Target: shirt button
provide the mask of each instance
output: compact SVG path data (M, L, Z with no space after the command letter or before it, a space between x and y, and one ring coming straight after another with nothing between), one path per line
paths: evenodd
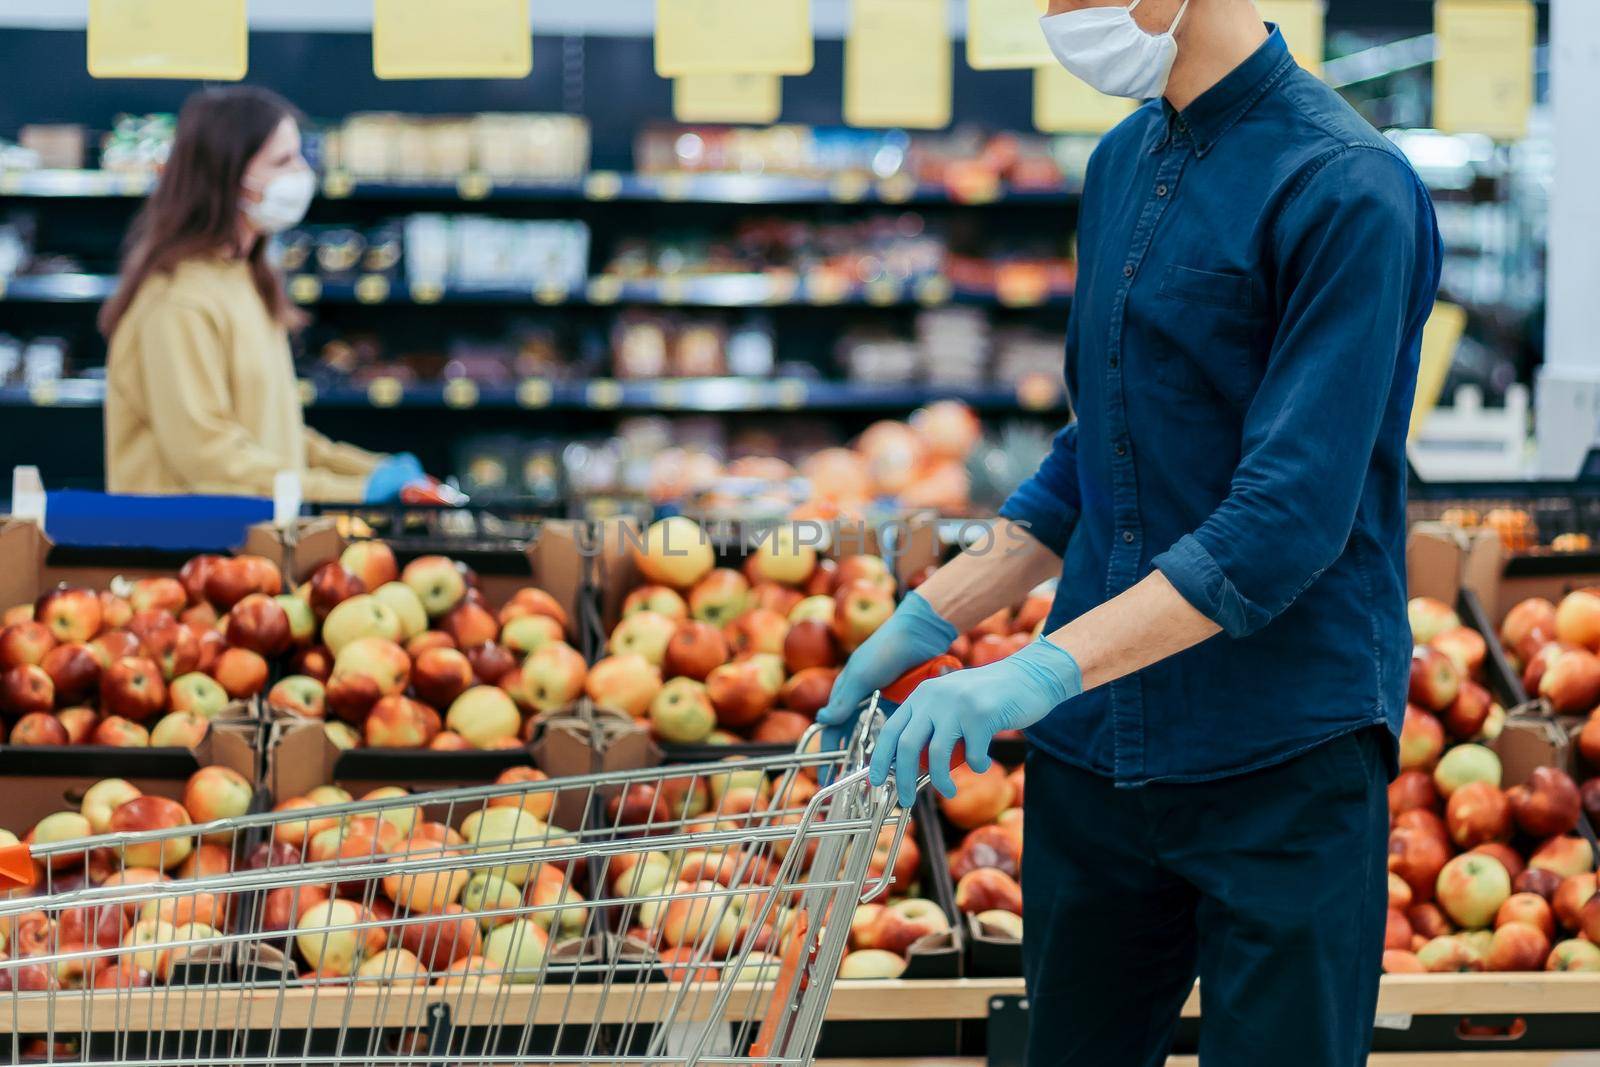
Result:
M1116 368L1119 363L1119 357L1113 355L1108 358L1108 365L1112 368Z
M1134 267L1131 265L1125 265L1123 269L1123 276L1126 278L1132 278L1135 272Z
M1126 456L1128 450L1126 444L1119 442L1114 446L1115 454L1120 457Z
M1158 185L1156 191L1157 196L1163 198L1168 195L1169 189L1167 185L1163 183Z
M1127 543L1131 544L1134 540L1134 533L1130 530L1124 530L1122 534L1122 540Z

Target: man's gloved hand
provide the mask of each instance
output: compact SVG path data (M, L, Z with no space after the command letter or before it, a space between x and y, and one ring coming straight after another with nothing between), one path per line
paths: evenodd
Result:
M981 667L956 672L923 682L889 720L876 741L871 762L870 779L874 786L884 784L892 768L901 805L909 808L914 801L923 751L927 751L931 783L942 796L951 797L957 793L949 768L955 743L965 743L965 761L972 770L981 773L990 767L989 744L998 732L1032 725L1082 691L1081 671L1073 657L1057 645L1041 637L1006 659Z
M388 503L397 499L402 491L408 484L424 480L426 476L418 458L412 453L401 453L386 457L370 474L365 486L363 503L370 504Z
M887 686L911 669L945 652L958 635L954 627L939 615L925 598L913 590L890 618L852 654L835 682L828 704L817 714L816 721L824 725L822 745L824 751L842 748L852 731L862 703L875 691Z

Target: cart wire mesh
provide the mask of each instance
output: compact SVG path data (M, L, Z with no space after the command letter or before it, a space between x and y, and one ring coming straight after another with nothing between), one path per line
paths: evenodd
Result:
M888 787L873 789L863 768L868 736L880 720L874 701L847 749L822 753L814 727L793 754L395 796L327 806L293 800L264 815L5 849L0 864L28 883L0 898L0 1015L9 1029L10 1062L181 1067L366 1064L801 1064L810 1062L857 903L884 893L909 819Z

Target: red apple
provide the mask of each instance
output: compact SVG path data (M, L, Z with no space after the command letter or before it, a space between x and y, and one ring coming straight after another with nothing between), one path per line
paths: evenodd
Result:
M967 667L972 668L984 666L1004 659L1017 650L1010 633L1004 635L990 634L982 635L972 642L964 662Z
M1495 930L1486 958L1487 970L1497 972L1534 971L1542 970L1550 950L1550 940L1547 934L1531 924L1514 921L1500 926Z
M141 654L157 664L164 680L169 681L198 669L201 657L199 640L194 631L176 622L141 635Z
M1553 898L1562 880L1561 876L1553 871L1537 868L1524 870L1514 881L1514 890L1519 893L1532 893L1540 896L1548 901Z
M1402 878L1412 889L1414 899L1420 904L1433 901L1436 879L1449 858L1449 849L1444 840L1426 831L1399 826L1390 833L1388 848L1388 869Z
M1553 914L1562 927L1576 931L1582 925L1582 914L1589 901L1595 897L1597 884L1596 875L1591 871L1564 876L1552 897L1551 902Z
M1408 617L1414 643L1420 645L1428 644L1441 633L1460 625L1459 617L1446 603L1432 597L1420 596L1411 599L1407 604Z
M376 540L355 541L343 550L338 563L362 582L366 590L375 590L387 583L398 579L399 569L392 549L384 542Z
M624 712L637 719L644 716L662 685L660 670L643 657L635 654L611 655L599 661L588 671L583 690L600 707Z
M102 630L121 628L125 627L133 614L133 608L128 600L107 590L103 590L98 593L102 609Z
M552 642L542 647L529 656L517 672L514 698L524 702L532 710L544 712L567 707L584 694L589 670L581 654L563 642ZM644 693L633 693L620 678L601 685L612 696L611 688L620 686L629 700L642 699ZM649 688L648 680L643 687Z
M101 665L92 648L85 643L68 643L58 645L47 652L40 665L53 683L56 701L63 706L78 704L98 692L101 673Z
M1410 701L1432 712L1442 712L1452 704L1458 694L1461 678L1453 662L1440 651L1420 645L1414 649L1411 664Z
M247 812L254 797L254 790L249 781L236 771L225 766L214 765L201 768L188 779L181 803L194 822L203 824L227 818L238 818ZM229 851L215 846L204 846L220 853L222 870L225 874L231 865Z
M1548 701L1557 714L1587 713L1600 703L1600 658L1586 649L1569 649L1560 653L1550 662L1538 684L1538 695Z
M150 747L150 735L147 729L138 723L117 715L110 715L100 721L91 735L89 743L114 747L135 748Z
M1521 922L1529 924L1542 931L1548 939L1555 935L1555 919L1549 903L1540 895L1529 892L1515 892L1501 906L1496 915L1494 924L1497 928L1510 922Z
M662 662L663 672L668 676L680 676L703 681L710 672L728 661L730 654L728 643L721 631L712 624L696 620L679 623L667 643Z
M768 686L760 668L754 661L742 661L717 667L707 676L706 686L720 725L728 729L738 729L750 726L758 721L773 707L778 694L777 689Z
M1513 787L1507 794L1513 816L1517 824L1525 833L1538 838L1547 838L1570 833L1578 824L1582 806L1580 793L1572 778L1563 771L1548 766L1533 769L1526 784Z
M1482 635L1469 627L1458 626L1441 633L1431 642L1432 646L1449 656L1463 678L1476 677L1481 670L1487 653L1487 645Z
M473 684L474 674L471 665L466 656L454 648L429 648L416 657L412 670L411 685L418 699L437 708L446 707L458 696Z
M1502 790L1486 782L1474 781L1461 786L1452 793L1447 804L1446 819L1452 840L1457 846L1466 849L1489 842L1509 839L1512 827L1510 806Z
M360 578L337 561L330 561L316 568L309 581L309 603L318 618L324 618L340 603L354 596L370 592L368 588Z
M42 667L32 664L25 664L9 668L0 679L0 707L10 716L19 717L34 713L48 714L55 708L55 688L50 676Z
M429 617L437 619L445 615L465 597L468 586L465 574L450 560L444 556L431 555L419 557L406 565L401 572L401 581L416 593Z
M1591 872L1595 869L1595 854L1588 840L1582 836L1568 835L1550 838L1538 847L1529 858L1528 867L1548 869L1563 877Z
M99 716L95 709L85 706L78 706L63 709L56 713L56 718L68 734L68 744L85 744L98 724Z
M1556 628L1556 608L1550 601L1543 598L1531 598L1520 602L1511 608L1502 622L1499 637L1504 648L1516 650L1531 633L1539 631L1553 639Z
M1557 606L1555 616L1555 638L1563 643L1592 651L1600 650L1600 590L1580 589L1566 595Z
M867 936L876 950L890 952L902 957L907 956L913 944L923 938L949 932L949 922L937 904L927 899L909 898L889 903L878 912L871 931ZM969 896L985 892L997 893L1004 892L986 884L979 886L969 885Z
M175 615L190 603L188 592L178 579L163 576L142 578L135 581L128 599L133 611L158 610Z
M230 647L220 653L210 672L232 699L241 700L254 696L265 688L268 677L268 665L263 657L248 649Z
M1388 911L1384 946L1386 950L1394 949L1405 950L1409 948L1415 935L1409 922L1401 911L1391 907Z
M1436 893L1440 905L1455 922L1471 930L1489 925L1500 907L1511 894L1511 879L1505 868L1492 857L1470 853L1455 858L1446 863L1438 875Z
M167 687L157 664L146 658L130 656L116 661L103 674L100 687L101 707L105 713L122 717L137 722L142 722L160 712L166 705Z
M290 668L294 673L307 676L325 684L331 675L334 658L332 652L324 646L313 646L297 653L290 662Z
M895 591L895 581L887 563L881 557L865 554L857 554L841 560L833 577L833 593L859 581L875 586L893 595Z
M518 659L510 650L494 641L490 641L474 646L468 647L465 654L477 680L482 684L491 685L498 684L508 673L518 669Z
M771 710L759 723L751 734L751 740L757 743L792 744L798 742L812 722L811 717L791 710Z
M460 649L468 650L494 640L499 634L499 623L494 614L482 605L471 600L464 600L444 615L440 622L440 628L451 637Z
M1420 768L1401 771L1388 787L1388 803L1391 816L1414 809L1437 810L1441 802L1429 772Z
M799 670L784 683L779 695L779 702L783 707L811 718L827 703L840 670L835 667L812 666Z
M784 615L766 608L752 608L724 627L724 634L734 655L738 656L754 652L783 655L790 624Z
M88 642L102 629L103 612L97 591L81 588L61 587L44 594L35 603L34 620L44 625L57 642Z
M54 716L46 712L35 711L25 714L13 727L8 743L14 746L63 746L72 742L65 726Z
M32 620L10 624L0 631L0 668L7 669L23 665L40 665L47 652L58 643L52 632L41 623Z
M370 748L424 748L439 732L442 725L438 713L426 704L397 694L380 698L372 707L363 724L364 741Z
M554 596L541 589L526 587L516 591L498 613L498 620L502 627L516 618L526 616L543 616L555 620L564 632L568 624L568 614ZM676 594L669 590L664 591L676 599ZM626 600L624 609L626 614Z
M1469 679L1464 679L1460 684L1457 697L1442 714L1443 725L1456 737L1465 740L1478 736L1483 730L1494 701L1486 688Z
M963 763L950 769L956 789L954 797L938 797L939 807L951 824L964 829L972 829L995 820L1002 812L1013 806L1014 790L1004 767L994 762L984 773L979 774Z
M971 871L983 867L991 867L1014 877L1020 876L1021 854L1016 835L1012 831L997 825L984 825L970 832L948 859L951 878L958 881Z
M293 637L287 612L274 598L258 593L242 598L229 612L226 633L227 640L231 646L248 649L268 658L280 655L288 650L292 643Z
M674 590L664 585L650 584L634 588L623 601L621 614L625 617L639 611L651 611L668 617L680 624L688 620L688 606L682 597Z
M224 558L218 555L202 554L191 558L183 564L178 573L178 581L184 587L188 604L197 604L206 600L205 586L207 578L211 569L217 561Z
M978 868L965 875L956 887L956 905L959 910L971 914L992 910L1001 910L1020 915L1022 911L1022 890L1016 880L993 868Z
M228 646L222 633L215 628L196 635L200 654L194 670L209 674L213 673L216 663Z
M196 632L197 637L204 632L215 628L220 617L214 608L207 602L184 608L177 616L177 621L182 625ZM302 603L291 597L295 603ZM132 616L127 620L131 624ZM310 608L306 608L308 615Z
M834 668L841 664L841 651L830 621L808 620L797 622L790 626L784 641L782 651L786 669L794 675L808 668Z

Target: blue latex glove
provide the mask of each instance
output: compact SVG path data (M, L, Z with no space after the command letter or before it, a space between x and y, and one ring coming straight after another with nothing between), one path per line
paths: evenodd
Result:
M364 503L369 504L387 503L396 500L404 486L427 477L419 461L412 453L400 453L385 458L369 476L364 489Z
M822 744L824 751L843 748L852 731L862 703L875 691L891 684L908 671L945 652L958 635L954 627L939 615L925 598L913 590L889 619L852 654L835 682L828 704L817 714L816 721L824 725Z
M988 751L991 740L1000 731L1024 728L1048 716L1054 709L1082 692L1081 672L1074 658L1059 646L1041 637L1006 659L981 667L959 671L922 682L888 721L875 743L869 777L874 786L884 784L892 767L900 804L909 808L914 802L923 751L927 750L930 779L936 790L948 799L957 793L949 768L955 743L964 740L966 764L978 774L987 770L991 763Z

